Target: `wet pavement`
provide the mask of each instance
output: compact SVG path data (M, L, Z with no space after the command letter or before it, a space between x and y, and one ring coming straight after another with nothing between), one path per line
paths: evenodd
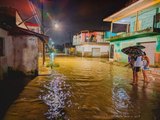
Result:
M118 66L104 62L107 60L100 58L60 57L57 57L54 61L60 65L60 66L56 68L51 76L39 76L32 80L24 89L21 93L16 101L11 105L6 114L4 120L65 120L160 120L160 79L159 75L149 73L148 75L150 82L149 84L143 84L143 80L142 73L139 73L139 84L135 86L130 85L132 77L132 73L131 69L126 67Z

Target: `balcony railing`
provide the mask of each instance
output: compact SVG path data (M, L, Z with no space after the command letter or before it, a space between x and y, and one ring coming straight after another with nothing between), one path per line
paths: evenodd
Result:
M96 41L92 42L79 42L72 44L75 45L82 45L86 44L90 45L101 44L107 44L108 42L109 41L99 42Z
M120 40L124 39L123 40L127 39L125 40L129 39L136 38L140 37L151 36L159 34L160 30L159 28L153 28L149 27L151 28L146 28L146 29L134 32L128 33L123 33L119 35L118 35L108 38L104 39L107 41L111 41L116 40L114 41Z

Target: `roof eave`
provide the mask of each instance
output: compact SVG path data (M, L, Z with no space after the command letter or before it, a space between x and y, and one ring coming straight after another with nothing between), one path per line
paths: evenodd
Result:
M104 19L102 20L107 22L109 21L110 22L115 22L123 18L125 18L131 15L135 14L139 11L144 9L155 4L159 3L160 1L160 0L153 0L155 1L151 0L140 0L136 2L123 9L119 11L114 14L110 15L112 16L107 17ZM142 4L144 5L141 5Z
M49 38L49 37L43 34L40 34L29 30L18 27L15 27L13 28L9 30L8 30L11 35L28 35L38 37L42 42L47 43Z

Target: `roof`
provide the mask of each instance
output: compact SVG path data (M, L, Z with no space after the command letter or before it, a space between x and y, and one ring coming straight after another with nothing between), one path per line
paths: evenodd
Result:
M14 27L16 28L12 28L14 29L8 32L13 35L27 35L34 36L40 38L41 41L44 42L48 42L49 37L43 34L40 34L26 29L18 27Z
M113 14L110 16L103 19L103 21L106 21L115 22L123 18L125 18L135 14L139 11L143 10L160 2L160 0L138 0L138 1L130 5L119 11L114 14Z
M43 34L38 33L31 31L30 30L19 27L16 24L16 11L18 14L18 12L15 8L5 7L0 7L0 18L1 16L0 23L0 28L2 28L8 31L10 33L8 34L15 35L26 35L35 36L39 38L41 38L39 39L43 42L47 42L49 38L49 37ZM30 23L30 22L26 24L28 24L34 26L38 26L38 24ZM19 15L21 18L20 14Z
M27 26L40 27L40 25L38 24L29 22L25 22L26 27Z
M43 34L41 34L31 31L27 29L21 28L17 26L10 26L4 23L2 24L0 24L0 28L2 28L9 32L9 34L14 35L27 35L34 36L40 38L41 41L44 42L48 42L49 37Z

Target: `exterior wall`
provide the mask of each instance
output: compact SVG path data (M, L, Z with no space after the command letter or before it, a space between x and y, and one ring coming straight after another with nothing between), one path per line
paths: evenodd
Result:
M39 27L38 24L28 23L27 23L26 24L29 30L34 32L41 33L40 25ZM38 41L38 48L39 56L42 57L43 49L43 42L38 38L37 37Z
M116 36L118 34L114 33L110 32L111 31L106 31L105 34L104 38L106 39L112 37L112 36Z
M81 36L81 34L77 34L79 35L74 35L73 40L73 45L78 45L82 43Z
M87 36L88 33L82 33L80 34L81 38L81 41L79 42L83 42L81 43L86 42L86 37L88 37L88 34Z
M15 46L14 49L14 64L13 68L16 70L18 70L22 71L27 74L29 72L35 71L38 70L38 39L35 37L24 36L20 36L18 37L13 37L13 46Z
M96 32L97 34L96 33L96 38L97 42L104 42L104 32Z
M104 42L104 34L106 33L102 32L93 32L87 31L89 32L82 32L79 34L73 36L73 45L79 45L86 42L98 42L96 43Z
M38 51L40 56L42 56L43 52L43 42L40 40L38 40Z
M86 45L76 46L76 52L78 56L92 57L92 49L95 48L99 48L100 50L100 54L102 54L98 57L108 57L109 53L109 45L100 45L96 44L98 45Z
M77 43L77 36L75 34L73 37L73 43L71 44L76 45Z
M160 43L158 42L160 37L160 36L154 36L152 37L147 37L132 39L127 40L123 40L112 42L109 44L114 45L114 57L113 59L117 61L123 62L127 62L128 60L127 55L121 52L121 48L122 49L126 47L138 44L142 44L143 45L144 43L148 43L145 46L146 48L142 50L144 51L150 56L154 56L149 58L151 59L149 60L153 61L155 61L151 64L154 65L159 62L160 62L160 56L159 52L160 54L159 46L158 46ZM154 45L152 48L151 46L152 44L153 46L153 43L157 44L156 45L154 49ZM150 44L151 44L151 45L148 45ZM151 50L152 49L154 50Z
M1 56L0 59L0 79L2 79L5 72L6 74L8 70L8 67L10 67L14 70L22 71L23 72L27 74L27 73L37 71L38 69L38 38L36 37L22 36L18 36L12 37L14 36L8 36L8 32L2 29L0 29L0 37L4 39L4 56Z
M79 35L74 35L73 40L73 45L78 45L82 43L81 36L81 34L77 34Z
M155 60L155 64L158 65L156 64L160 65L160 36L157 37L156 47Z
M139 26L139 30L144 30L142 29L150 28L151 27L152 29L153 25L154 15L160 11L158 11L156 10L160 8L160 4L157 5L152 7L139 12L138 13L138 19L139 23L138 21ZM136 19L136 16L132 16L131 18L130 25L130 31L133 32L134 32L135 23Z
M6 44L5 40L7 36L7 32L4 30L0 28L0 37L4 39L4 56L0 56L0 79L2 79L4 75L7 71L8 66L7 61L7 57L5 52Z

